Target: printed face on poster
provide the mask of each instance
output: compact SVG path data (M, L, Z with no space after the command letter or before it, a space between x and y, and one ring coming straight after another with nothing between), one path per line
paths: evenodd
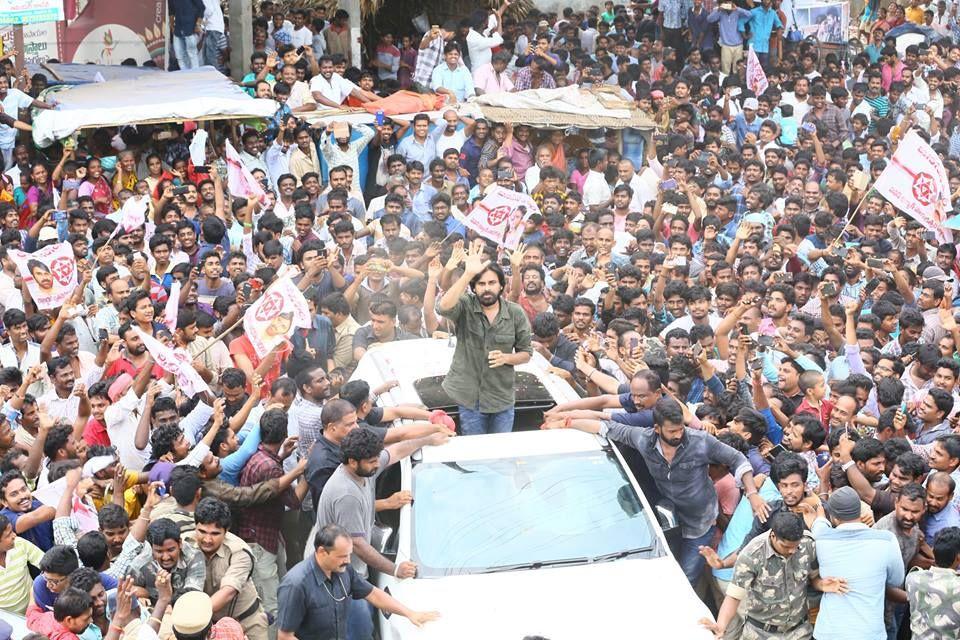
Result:
M850 9L849 2L820 2L816 0L784 0L781 4L781 9L786 17L788 30L794 26L802 32L804 38L813 37L820 42L839 44L847 41L848 37L850 16Z

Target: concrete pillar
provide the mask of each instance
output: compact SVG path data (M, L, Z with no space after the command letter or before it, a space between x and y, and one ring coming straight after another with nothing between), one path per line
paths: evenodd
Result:
M254 16L253 4L252 0L229 0L228 10L229 22L230 72L233 79L238 81L247 73L249 66L249 59L253 52L252 35L252 24Z

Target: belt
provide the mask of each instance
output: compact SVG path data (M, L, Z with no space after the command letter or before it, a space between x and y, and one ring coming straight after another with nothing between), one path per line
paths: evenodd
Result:
M746 615L745 620L753 626L767 633L788 633L798 628L806 622L806 618L802 618L799 622L791 626L783 626L765 623L759 621Z
M259 596L252 604L249 608L237 615L231 616L232 617L239 622L252 615L256 613L260 610L261 604Z

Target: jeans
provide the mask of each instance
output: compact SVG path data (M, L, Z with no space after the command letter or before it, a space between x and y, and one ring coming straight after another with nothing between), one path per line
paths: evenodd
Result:
M885 623L887 634L887 640L896 640L899 634L899 630L908 611L908 606L904 603L895 603L887 606L892 606L891 619L886 620Z
M198 34L192 34L187 36L174 36L173 41L174 54L180 69L184 70L198 68L200 67L200 58L198 50Z
M203 56L202 64L208 66L212 66L222 71L224 67L220 60L222 52L222 45L224 41L224 37L223 33L212 31L207 31L204 37L202 51Z
M514 419L514 407L495 413L481 413L478 408L470 408L459 406L460 427L462 435L474 435L496 433L507 433L512 431Z
M683 538L681 546L680 555L678 559L680 566L691 585L695 585L705 565L705 560L699 553L698 547L708 545L712 539L715 533L715 527L711 527L705 534L697 538L691 539Z
M373 632L373 611L371 606L365 599L359 600L351 600L348 611L347 626L347 640L371 640Z

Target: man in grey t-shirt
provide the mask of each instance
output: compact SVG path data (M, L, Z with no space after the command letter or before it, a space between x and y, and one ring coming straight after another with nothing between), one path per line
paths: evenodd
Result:
M369 544L375 516L375 482L380 473L389 466L408 456L425 445L440 445L450 437L445 433L435 433L430 436L402 442L384 448L382 436L372 430L357 428L348 433L340 444L342 463L334 472L324 487L317 508L317 528L330 524L337 524L350 532L354 545L354 552L351 562L355 570L365 578L368 574L368 566L376 571L388 573L402 579L415 576L416 564L406 560L395 564L383 556Z

